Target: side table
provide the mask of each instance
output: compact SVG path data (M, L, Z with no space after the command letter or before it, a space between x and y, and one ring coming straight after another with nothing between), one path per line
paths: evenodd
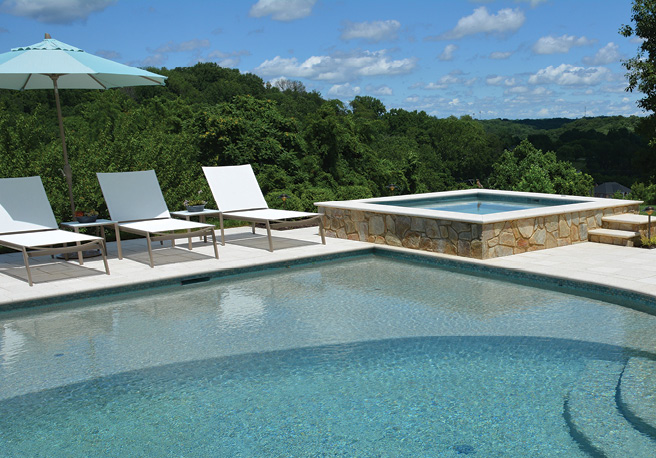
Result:
M187 210L170 212L170 215L176 217L185 219L189 222L191 217L198 217L200 223L206 223L206 216L221 216L222 212L220 210L212 209L203 209L205 210L195 212L185 211ZM223 231L222 233L222 240L224 246L225 244L223 241ZM205 237L204 241L207 242L207 237Z
M100 228L101 235L105 242L105 251L106 249L106 240L104 228L105 226L109 226L113 228L115 232L116 236L116 240L118 252L118 256L119 260L122 259L122 249L121 245L120 234L117 221L108 220L104 219L98 219L94 222L82 223L75 221L63 222L59 225L66 228L73 229L77 233L79 233L79 229L82 228L93 227Z

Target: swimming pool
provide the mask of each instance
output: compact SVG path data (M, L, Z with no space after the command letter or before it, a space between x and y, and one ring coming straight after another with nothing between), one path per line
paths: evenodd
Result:
M562 246L588 240L588 230L602 228L602 217L627 213L637 213L641 202L637 201L480 189L474 189L410 195L406 195L346 201L315 202L324 217L324 226L328 236L481 259L485 259Z
M602 427L607 417L630 424L617 410L614 396L622 372L633 361L654 362L656 317L608 303L441 269L436 266L377 256L360 257L222 279L196 285L120 295L96 301L0 314L0 455L11 456L378 456L587 456L585 450L599 446L596 436L608 436ZM612 436L618 446L630 440L652 441L647 437ZM589 428L591 412L605 420ZM594 403L600 398L608 402L597 408Z
M401 207L453 212L466 214L487 215L512 211L537 209L541 208L584 203L584 201L573 199L560 198L560 199L508 194L494 195L478 192L476 194L458 195L422 198L411 198L389 201L379 201L379 205L397 206Z

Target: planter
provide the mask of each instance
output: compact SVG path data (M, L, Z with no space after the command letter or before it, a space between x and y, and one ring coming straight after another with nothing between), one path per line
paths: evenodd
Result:
M204 211L205 204L202 205L190 205L186 206L187 211L190 212L200 212Z
M90 216L84 215L86 216L77 216L76 219L79 223L89 223L96 222L97 218L97 214L96 216Z

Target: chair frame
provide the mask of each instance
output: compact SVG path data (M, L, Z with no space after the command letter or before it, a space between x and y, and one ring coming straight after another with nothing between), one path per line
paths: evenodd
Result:
M269 248L270 253L274 251L271 230L283 227L288 228L305 226L309 223L318 222L319 231L322 243L326 244L325 234L322 214L269 208L250 164L234 166L210 167L202 167L220 212L219 216L222 245L225 245L224 226L224 219L238 220L252 223L252 231L255 235L255 223L264 224L266 228ZM227 203L224 196L229 193L217 182L226 176L231 176L232 184L236 184L241 188L235 193L239 196L236 200L241 202L242 208L235 208ZM257 216L257 213L268 213L281 216L267 217Z
M3 188L12 189L21 189L13 195L19 195L26 201L22 204L30 208L31 212L21 208L20 212L15 212L17 205L10 209L6 201L0 204L4 218L1 226L6 230L0 233L0 245L21 252L23 257L28 279L29 286L34 286L29 259L38 256L52 256L63 254L68 261L68 254L77 252L79 264L83 265L83 251L99 249L102 256L106 274L110 274L107 258L106 242L103 238L58 229L40 177L33 177L6 178L0 179ZM46 237L39 243L27 243L20 241L44 235L53 237Z
M188 239L188 249L193 250L192 237L207 237L211 235L215 258L219 260L219 256L214 225L176 219L171 218L163 196L154 169L145 171L110 173L96 173L112 219L118 221L118 228L122 231L146 237L150 268L154 268L152 242L162 242L170 240L173 248L177 239ZM135 208L125 206L126 199L132 200ZM137 217L140 213L146 217Z

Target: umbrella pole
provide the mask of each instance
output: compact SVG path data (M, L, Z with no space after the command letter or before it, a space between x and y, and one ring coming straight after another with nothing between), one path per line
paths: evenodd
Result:
M72 177L72 171L69 163L65 138L62 115L58 91L57 80L60 75L49 75L53 82L56 106L58 118L60 134L62 142L64 163L63 171L67 182L71 211L72 220L75 221L75 206L73 194Z

